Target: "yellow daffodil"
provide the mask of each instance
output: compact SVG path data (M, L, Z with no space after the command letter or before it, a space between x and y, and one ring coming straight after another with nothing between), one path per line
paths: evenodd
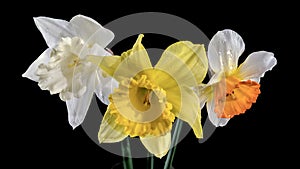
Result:
M157 64L153 68L146 50L141 42L144 35L139 35L137 40L132 49L117 56L104 57L100 66L107 76L111 76L119 82L119 85L110 96L110 103L102 121L98 135L100 143L109 143L121 141L128 136L133 137L139 137L142 143L149 152L160 158L164 156L169 150L171 141L171 133L172 125L176 117L188 123L192 128L197 138L202 138L201 114L200 111L199 99L194 91L194 87L200 85L207 73L208 65L204 45L194 44L188 41L180 41L169 46L163 53Z
M238 60L245 48L245 44L239 34L231 30L224 30L216 33L211 40L208 47L208 53L209 69L211 70L212 76L210 80L206 86L201 86L201 94L200 98L202 107L206 101L208 116L211 122L216 126L225 126L229 120L236 115L243 113L252 106L252 104L256 102L258 96L261 92L259 82L261 77L263 77L265 72L272 69L276 65L277 61L273 53L263 51L255 52L249 55L243 63L238 66Z
M70 20L70 22L62 20L45 17L40 17L34 18L35 24L42 34L49 48L42 53L30 66L26 72L22 76L37 82L42 90L49 90L51 94L59 94L61 100L66 101L68 112L68 117L70 125L74 128L81 124L84 119L96 87L100 83L96 73L99 71L97 64L93 64L87 59L89 55L103 56L112 55L104 49L108 43L110 43L114 37L114 34L109 30L103 27L93 19L81 15L77 15Z

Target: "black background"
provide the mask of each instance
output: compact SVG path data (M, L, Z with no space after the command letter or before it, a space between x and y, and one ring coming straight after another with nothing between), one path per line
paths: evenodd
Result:
M14 65L9 67L9 73L4 72L4 77L7 82L8 102L4 102L10 111L6 112L11 118L3 119L5 138L8 145L4 144L4 149L8 149L6 156L10 165L17 165L42 168L67 166L71 168L82 166L86 168L110 168L117 163L121 162L122 158L106 151L97 146L85 133L81 127L72 130L67 121L67 110L64 102L56 95L51 96L48 91L41 91L36 83L20 76L28 67L47 47L42 36L33 22L33 17L44 16L68 20L79 13L93 18L103 25L122 16L139 12L163 12L175 15L185 19L196 25L210 38L219 30L228 29L235 30L243 37L246 47L242 60L252 52L263 50L273 52L278 62L272 71L266 73L265 77L261 79L261 93L256 103L244 114L231 119L227 126L218 129L205 143L199 144L193 133L189 133L187 137L178 145L173 165L177 169L184 168L225 167L242 168L292 164L292 155L299 147L295 146L297 133L293 130L297 128L297 110L292 109L298 105L294 104L289 93L296 95L298 91L294 91L295 84L292 73L294 68L286 63L296 54L290 53L294 48L287 48L283 47L292 43L289 38L293 37L293 25L295 13L291 4L263 4L256 2L238 4L231 2L205 4L204 2L198 4L189 2L173 3L169 5L151 2L141 2L136 4L124 5L116 1L112 3L97 2L98 4L88 2L72 3L64 5L59 2L50 1L46 3L40 2L31 6L25 7L18 11L17 16L7 21L9 30L7 49L9 54L6 58ZM143 41L145 47L155 47L163 49L175 41L162 36L148 35ZM134 43L134 37L121 42L112 50L117 54L129 49ZM155 163L162 163L163 160L156 159ZM9 87L13 87L13 95L9 91ZM13 16L12 10L8 15Z

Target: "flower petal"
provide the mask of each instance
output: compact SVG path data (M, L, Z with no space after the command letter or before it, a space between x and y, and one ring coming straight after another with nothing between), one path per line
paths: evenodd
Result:
M100 64L100 68L106 73L111 76L115 76L113 75L116 74L116 76L132 77L134 76L141 71L147 69L152 68L152 65L147 52L141 42L144 35L142 34L141 33L133 46L133 48L127 51L122 53L121 56L110 56L104 57L101 63Z
M176 78L178 78L178 77L174 75L172 76L166 72L166 71L154 68L154 69L143 71L142 73L148 77L151 82L153 82L166 91L166 96L167 100L166 101L172 104L172 114L173 112L176 116L178 114L181 109L182 103L182 99L180 86L178 86L184 84L179 82L182 82ZM183 69L187 70L186 72L190 72L186 69L188 68L185 66L181 69ZM187 73L186 77L187 76L192 78L190 73ZM181 78L182 81L185 79Z
M160 59L154 68L160 69L167 72L172 76L175 77L183 83L181 84L186 84L189 86L195 86L195 82L200 85L206 75L208 68L208 63L204 46L199 44L194 44L188 41L180 41L169 46L163 53Z
M37 69L40 64L46 64L48 63L50 59L50 55L52 50L49 48L47 49L32 63L26 71L26 72L22 74L22 77L25 77L29 79L37 82L39 79L39 78L36 74Z
M193 89L198 95L200 105L200 109L202 109L207 101L208 100L208 96L211 95L212 91L212 87L210 85L206 85L204 84L202 85L201 85Z
M277 61L273 53L264 51L258 51L260 52L255 52L249 55L246 59L239 67L237 72L239 77L244 80L248 80L248 79L257 81L258 83L260 77L263 77L265 72L272 69L277 63Z
M177 116L180 119L188 123L192 128L197 138L201 138L203 137L201 121L201 111L199 103L199 99L192 89L189 88L184 86L185 87L181 87L182 106L181 110Z
M62 71L59 70L61 69L48 69L50 68L46 66L48 65L41 64L40 66L39 64L37 71L36 70L36 75L39 76L38 84L41 89L44 90L49 90L50 94L56 94L61 92L68 87L68 76L65 76Z
M245 45L241 36L232 30L227 29L222 31L218 31L213 37L210 42L208 46L208 55L209 65L210 67L215 73L224 70L225 72L229 72L237 68L238 60L245 48Z
M215 110L215 101L213 97L211 97L207 102L206 107L207 105L207 108L208 116L212 124L217 127L224 126L227 124L230 119L231 118L219 118L217 117L217 113L213 110Z
M114 73L114 77L117 81L121 81L123 77L124 78L131 78L135 76L142 71L147 69L151 69L153 68L147 52L141 42L144 35L140 34L138 38L132 49L126 52L122 53L121 57L121 61L119 65L116 68ZM104 59L105 60L106 56Z
M166 155L170 148L171 142L171 133L169 132L164 135L160 136L156 136L140 137L140 139L142 143L148 151L156 156L156 157L161 158Z
M120 126L116 125L118 124L111 121L115 120L109 116L112 114L108 112L106 112L101 123L100 128L98 134L98 139L100 143L112 143L121 141L127 137L127 135L121 132ZM108 108L107 111L110 111Z
M200 101L200 108L202 109L209 98L213 93L214 86L215 84L220 82L221 80L225 78L225 74L224 72L220 72L212 75L212 76L207 84L201 84L198 86L194 88L194 90L198 96Z
M169 52L165 52L162 57L158 62L153 70L153 71L148 72L146 71L142 72L144 73L149 77L150 81L154 82L157 84L166 91L167 97L167 101L171 103L173 107L172 111L177 117L177 115L180 111L182 108L182 102L183 104L181 93L181 86L186 85L191 86L189 87L197 86L197 82L195 77L191 71L191 69L179 58L173 54ZM166 56L168 55L169 57Z
M114 89L118 87L118 83L114 78L110 77L103 77L102 73L101 71L97 71L97 79L95 92L97 96L100 100L102 102L107 105L109 104L109 95L112 94Z
M95 88L95 72L94 72L89 75L86 75L88 74L82 76L83 78L86 77L86 79L83 79L83 84L86 84L86 90L84 94L80 97L79 98L73 97L69 100L66 101L68 112L68 119L70 124L73 128L74 129L83 122L91 102ZM76 84L74 82L73 87L73 88L77 88Z
M113 40L114 36L113 32L103 27L96 21L91 18L81 15L75 15L70 21L70 22L72 26L75 30L76 31L76 35L83 39L83 40L89 44L93 44L96 43L103 47L104 48L105 47Z
M112 77L114 75L115 71L121 62L123 60L121 56L106 56L105 58L104 56L99 65L99 66L103 72L107 75L111 76Z
M96 56L94 57L103 56L111 56L112 54L110 53L101 46L97 44L95 44L92 46L93 47L89 49L88 54L91 55ZM100 64L100 63L101 62L97 63Z
M67 21L58 19L55 19L47 17L37 17L33 19L37 27L42 34L49 48L51 48L55 47L62 37L72 37L74 34L74 32Z

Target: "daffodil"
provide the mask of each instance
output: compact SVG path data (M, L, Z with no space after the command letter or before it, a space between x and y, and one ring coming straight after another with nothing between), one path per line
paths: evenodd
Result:
M201 86L200 93L201 107L206 101L206 105L209 119L216 126L225 126L231 118L244 112L251 107L253 103L255 103L260 93L260 78L264 76L265 72L272 69L276 65L277 61L273 53L264 51L255 52L249 55L243 63L238 66L238 60L245 48L245 45L240 35L231 30L224 30L216 33L211 40L208 47L208 54L209 70L211 70L211 78L207 85Z
M110 103L103 118L98 135L99 143L110 143L122 141L125 137L139 137L142 143L149 152L160 158L164 156L169 150L171 141L171 133L172 125L176 117L186 122L191 126L196 137L201 139L202 135L201 117L199 99L196 93L193 89L196 86L201 84L207 72L208 66L204 46L199 44L194 44L188 41L180 41L169 46L163 53L157 64L153 68L146 50L141 42L144 35L139 35L138 39L131 50L123 52L121 56L105 57L99 65L106 74L115 78L119 83L119 85L110 96Z
M112 40L114 38L114 34L109 30L103 27L93 19L81 15L77 15L68 22L64 20L55 19L46 17L40 17L34 18L35 24L42 34L49 48L44 51L30 66L26 72L22 76L37 82L42 90L49 90L51 94L59 94L61 100L66 101L68 112L68 118L70 125L74 128L81 124L84 119L96 87L101 82L98 78L104 79L99 72L100 70L97 65L88 60L88 55L103 56L112 55L104 49ZM101 91L98 86L98 94Z

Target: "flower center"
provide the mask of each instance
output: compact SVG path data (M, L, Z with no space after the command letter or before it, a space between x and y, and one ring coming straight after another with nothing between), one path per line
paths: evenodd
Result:
M82 84L81 77L77 76L80 72L84 71L84 66L82 61L78 56L82 49L84 45L84 41L78 37L69 38L71 37L67 37L61 39L57 46L52 51L49 62L46 64L43 63L39 65L38 69L36 74L40 77L39 82L40 88L50 90L50 94L55 94L59 93L60 98L64 101L71 99L73 97L81 97L86 90L86 86Z
M218 83L217 88L215 95L216 96L215 103L215 111L217 114L219 118L231 118L235 115L237 115L243 113L252 106L252 103L255 103L259 94L260 94L260 85L256 82L249 80L245 81L241 81L237 78L233 76L230 76L225 78L225 83Z
M149 106L150 106L149 96L151 92L151 90L146 89L146 93L144 99L143 104L148 107ZM142 90L141 88L140 90Z
M134 78L130 79L128 90L129 90L129 97L130 101L134 108L138 110L139 111L144 112L148 110L151 106L151 102L154 103L156 99L159 103L162 103L165 99L166 101L166 93L163 89L158 86L154 84L148 79L146 75L138 75Z
M62 66L66 68L69 68L73 70L74 68L75 67L80 64L81 61L78 55L79 55L81 49L82 49L84 45L84 41L78 37L72 37L74 38L67 37L66 38L62 38L61 41L55 49L55 50L51 57L53 57L53 59L60 60L60 64L64 64Z
M72 59L69 60L71 60L69 64L68 65L69 68L73 68L79 64L80 62L80 60L78 56L74 55L72 55Z
M166 101L166 92L161 88L148 80L146 75L137 75L137 76L126 81L122 81L119 86L111 96L110 99L110 103L107 111L109 118L113 119L111 122L111 126L116 124L120 127L117 128L123 132L123 133L132 137L138 136L140 137L144 137L148 135L155 136L159 136L164 134L170 131L175 117L174 113L171 112L172 108L172 104Z

